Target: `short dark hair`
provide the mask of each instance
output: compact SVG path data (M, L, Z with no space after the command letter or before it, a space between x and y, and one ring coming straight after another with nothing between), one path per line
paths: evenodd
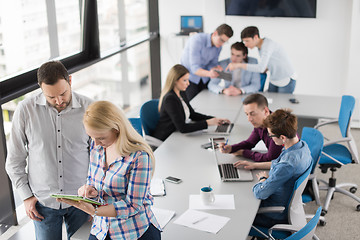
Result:
M69 75L67 70L63 64L59 61L50 61L41 65L37 72L38 83L41 87L42 82L48 85L53 85L57 83L59 79L65 79L68 83L69 81Z
M266 97L261 94L257 93L247 96L243 101L243 105L247 105L252 103L256 103L258 107L268 107L268 102L266 98Z
M248 38L254 38L255 34L256 35L260 38L260 36L258 28L254 26L249 26L242 30L241 35L241 39Z
M248 62L248 56L247 58L248 52L248 48L243 44L245 43L240 42L236 42L231 45L231 49L233 48L238 51L242 51L243 55L246 55L245 62Z
M282 135L287 137L288 138L293 138L296 136L298 127L297 124L297 118L293 113L292 115L292 110L288 109L279 109L269 115L264 121L264 125L265 127L270 129L272 133L278 137Z
M219 36L224 34L229 38L231 38L233 36L233 32L232 28L228 25L227 24L223 24L219 26L216 29L217 32Z

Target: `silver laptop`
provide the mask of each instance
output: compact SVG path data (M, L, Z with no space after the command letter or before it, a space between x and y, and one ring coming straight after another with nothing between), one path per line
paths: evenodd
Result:
M208 134L217 135L229 135L231 132L234 126L234 124L237 120L240 114L241 110L242 109L240 109L235 117L233 121L233 123L227 124L229 123L219 125L217 126L208 126L208 128L205 132Z
M232 163L224 163L220 164L217 155L217 150L214 148L215 144L213 138L211 138L211 141L215 159L217 164L221 180L224 182L245 181L253 181L253 177L252 172L251 170L239 169L234 167Z

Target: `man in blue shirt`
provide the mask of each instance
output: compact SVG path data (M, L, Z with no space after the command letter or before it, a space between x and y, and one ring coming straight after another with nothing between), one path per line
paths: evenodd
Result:
M218 77L218 73L214 70L224 70L220 65L219 67L218 58L223 44L228 41L228 39L232 37L233 31L231 27L226 24L222 24L214 32L210 34L204 33L199 33L194 35L190 37L185 46L181 59L181 64L189 70L190 74L190 84L186 91L187 96L189 101L201 91L201 90L206 89L210 78L214 78Z
M260 74L256 72L252 72L244 70L239 68L232 71L232 80L230 81L218 78L212 78L208 85L209 90L215 93L222 93L229 96L236 96L242 94L249 93L253 93L259 91L260 87ZM224 70L230 62L239 63L245 62L246 63L256 64L257 60L254 58L248 57L248 50L246 46L241 42L235 42L231 47L231 57L227 59L220 61L219 64Z

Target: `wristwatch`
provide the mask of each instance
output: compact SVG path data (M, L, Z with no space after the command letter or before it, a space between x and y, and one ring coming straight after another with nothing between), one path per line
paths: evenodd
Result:
M263 176L261 177L260 177L259 181L264 180L268 179L266 178L268 177Z

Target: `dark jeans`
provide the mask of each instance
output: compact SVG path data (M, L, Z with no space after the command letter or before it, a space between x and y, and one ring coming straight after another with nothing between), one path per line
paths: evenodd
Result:
M292 79L291 78L289 84L283 87L279 87L272 84L271 83L271 82L269 83L268 92L272 92L285 93L293 93L296 85L296 80Z
M207 89L207 84L208 86L209 80L208 82L204 84L201 78L199 84L196 84L190 81L189 80L190 84L187 88L186 91L186 95L189 101L193 98L200 92L204 89Z
M40 215L41 215L45 218L41 221L34 221L36 238L38 240L46 240L50 239L55 240L62 240L62 225L64 220L66 226L68 239L88 220L89 216L88 214L74 207L71 207L63 209L54 209L46 207L37 202L36 204L36 208Z
M156 228L153 224L150 224L148 229L146 231L139 239L140 240L160 240L161 238L160 230ZM97 240L97 238L93 235L91 233L88 240ZM111 240L111 239L108 233L105 239L106 240Z
M257 214L253 223L254 226L264 227L266 228L270 228L276 224L288 224L288 221L284 220L276 220L272 218L268 217L263 214Z

